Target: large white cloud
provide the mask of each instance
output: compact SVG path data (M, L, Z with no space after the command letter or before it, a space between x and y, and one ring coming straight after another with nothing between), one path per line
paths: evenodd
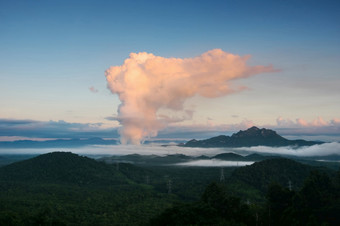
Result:
M198 95L208 98L213 98L226 95L246 89L246 87L233 85L232 81L236 79L245 78L259 73L275 71L271 66L250 66L246 63L250 56L240 56L225 52L220 49L215 49L193 58L165 58L144 52L138 53L131 53L129 58L125 60L123 65L111 67L106 71L106 75L108 86L112 93L117 94L121 102L118 112L117 120L123 125L120 131L121 139L122 144L128 143L139 144L145 137L156 136L159 130L165 127L170 122L187 119L191 117L192 111L184 108L184 103L188 98ZM182 113L182 117L173 118L172 115L158 115L161 109Z

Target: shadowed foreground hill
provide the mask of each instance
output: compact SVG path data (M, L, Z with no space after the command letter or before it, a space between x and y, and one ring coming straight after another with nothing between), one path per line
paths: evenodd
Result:
M125 178L111 166L101 162L96 161L87 157L83 157L72 153L64 152L54 152L52 153L44 154L31 159L18 162L0 168L0 180L9 181L34 182L65 183L71 183L80 185L97 184L95 185L127 184L127 179Z
M0 225L100 225L139 225L144 224L152 217L171 205L174 200L173 196L157 192L150 186L137 183L127 177L113 165L108 165L89 158L70 153L60 152L54 152L5 166L0 168ZM125 167L130 166L125 163Z
M340 212L340 172L331 177L324 173L317 171L312 171L304 182L302 188L297 190L290 190L276 183L270 184L266 193L266 202L261 205L262 207L256 205L249 202L243 202L230 191L227 187L222 184L213 183L208 186L198 202L188 203L180 203L168 209L150 221L150 225L154 226L177 225L231 225L235 226L254 225L273 225L277 226L298 225L308 225L312 226L321 225L337 226L340 225L339 210Z

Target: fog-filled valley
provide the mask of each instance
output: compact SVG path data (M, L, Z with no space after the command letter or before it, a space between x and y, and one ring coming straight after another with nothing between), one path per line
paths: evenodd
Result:
M334 143L320 145L300 148L289 147L211 148L192 148L158 144L138 145L91 146L66 150L71 152L61 152L56 149L39 149L33 150L11 149L11 154L5 151L0 156L1 205L0 210L0 223L7 225L34 225L38 224L49 225L53 224L64 225L76 224L89 225L151 225L226 224L243 225L290 224L294 220L301 224L311 222L336 225L340 222L337 214L332 214L337 211L340 162L336 151L327 151L339 145ZM325 149L323 156L313 156L314 150ZM302 205L301 209L295 209L297 205ZM304 198L297 202L298 196ZM192 214L201 216L196 218Z

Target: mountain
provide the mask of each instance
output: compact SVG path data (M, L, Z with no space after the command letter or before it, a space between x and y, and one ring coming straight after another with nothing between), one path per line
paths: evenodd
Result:
M127 184L127 179L114 169L115 168L102 162L96 161L87 157L83 157L69 152L54 152L51 153L40 155L36 157L11 164L0 168L0 181L16 181L37 182L60 183L68 183L82 185L94 184L98 185L119 184Z
M240 147L263 146L272 146L276 147L281 146L309 146L324 143L322 142L311 141L299 140L289 140L279 135L274 131L269 129L264 128L260 129L254 126L244 131L240 131L235 133L231 136L219 135L221 136L214 137L204 140L197 140L193 139L181 146L190 147Z

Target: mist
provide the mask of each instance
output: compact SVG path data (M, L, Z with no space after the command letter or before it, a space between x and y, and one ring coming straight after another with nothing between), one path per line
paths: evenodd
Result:
M91 145L79 148L44 148L0 149L0 154L41 154L58 151L69 152L86 155L126 155L130 154L151 155L157 155L162 156L174 154L181 154L189 156L199 156L204 155L211 157L223 153L228 153L232 152L243 156L254 153L257 153L265 155L278 155L307 156L317 156L340 155L340 143L335 142L331 143L326 143L318 145L308 146L298 148L289 146L285 147L275 147L261 146L237 148L196 148L172 146L163 147L159 144L127 145Z
M233 150L236 152L241 152L258 153L268 154L283 155L302 156L300 157L307 156L319 156L336 155L340 155L340 143L336 142L331 142L333 143L326 143L318 145L298 147L300 148L298 148L290 146L284 147L276 147L258 146L254 147L236 148Z
M253 164L255 162L249 161L226 161L215 159L211 159L207 160L200 160L181 163L176 164L176 165L181 166L189 166L206 167L239 167Z

